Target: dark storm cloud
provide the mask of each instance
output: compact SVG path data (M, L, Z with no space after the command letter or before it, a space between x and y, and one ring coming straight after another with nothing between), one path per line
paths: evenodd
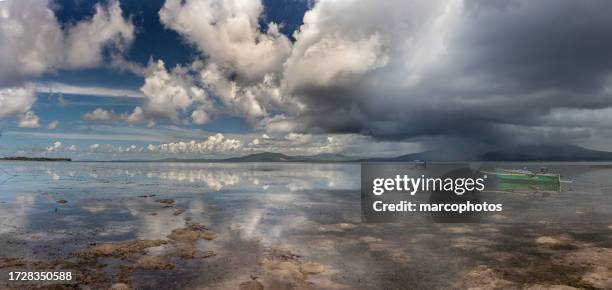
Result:
M609 77L612 61L612 20L609 16L612 11L612 4L605 1L521 1L512 6L494 7L478 5L484 1L477 1L464 11L465 25L454 41L458 41L457 54L452 57L466 69L464 72L484 72L509 81L517 86L516 92L525 92L545 88L592 92L597 91L603 81Z
M375 68L347 82L337 82L332 85L305 85L294 91L308 109L298 117L298 127L305 131L344 133L361 133L384 139L398 139L433 136L449 136L493 144L513 141L512 135L523 128L527 136L522 141L544 142L552 135L557 140L566 137L568 141L589 136L571 129L594 125L587 115L612 106L612 1L467 1L456 15L443 9L430 13L424 23L411 23L412 13L406 9L406 19L394 18L392 13L384 18L365 18L363 26L396 27L413 26L413 30L399 29L374 30L380 37L383 48L389 59L386 65ZM588 109L574 112L572 122L564 123L562 116L569 109ZM531 127L548 127L547 131L560 129L548 134L531 134ZM552 110L557 114L554 121L550 117ZM437 37L443 40L442 44L435 41ZM416 80L409 79L415 74Z

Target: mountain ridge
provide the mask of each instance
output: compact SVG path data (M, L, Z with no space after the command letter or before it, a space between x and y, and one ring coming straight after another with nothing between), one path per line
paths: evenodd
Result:
M525 145L501 148L480 154L473 158L448 158L446 155L436 151L426 151L401 155L392 157L371 157L347 156L340 154L326 153L314 155L287 155L282 153L272 152L260 152L236 157L207 159L203 158L169 158L154 160L118 160L109 162L204 162L212 163L235 162L313 162L330 163L353 162L408 162L417 160L432 161L612 161L612 152L587 149L579 146L566 144L555 144L553 145Z

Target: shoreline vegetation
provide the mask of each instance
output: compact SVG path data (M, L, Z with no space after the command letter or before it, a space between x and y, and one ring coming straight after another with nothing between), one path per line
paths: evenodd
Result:
M70 158L57 158L37 157L30 157L16 156L14 157L0 157L0 161L54 161L69 162L73 160Z

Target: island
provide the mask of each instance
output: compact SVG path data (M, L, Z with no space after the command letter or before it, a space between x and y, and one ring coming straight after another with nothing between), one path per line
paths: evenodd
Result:
M58 158L38 157L31 157L17 156L15 157L0 157L0 161L54 161L69 162L73 160L70 158Z

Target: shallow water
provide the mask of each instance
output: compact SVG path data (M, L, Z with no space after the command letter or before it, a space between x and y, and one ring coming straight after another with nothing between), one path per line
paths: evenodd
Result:
M102 289L120 281L138 289L235 289L242 283L254 280L270 289L440 289L477 287L506 289L532 287L536 285L568 285L580 288L612 288L612 281L602 269L612 269L612 262L594 260L592 252L606 255L612 246L612 166L596 163L506 164L516 168L546 166L575 180L554 191L529 188L500 188L489 193L491 198L502 201L507 208L499 222L480 224L438 224L424 216L381 224L361 223L360 182L359 164L247 163L234 164L174 163L109 163L1 162L0 173L0 260L1 286L23 288L4 279L10 270L76 268L78 285ZM199 223L217 235L213 240L198 240L192 244L198 252L213 251L214 257L185 258L172 254L178 244L167 238L176 229L184 228L191 223ZM109 243L136 240L163 240L171 243L122 256L97 257L84 263L82 253L93 246ZM172 269L143 269L136 265L141 256L164 257ZM304 264L314 261L325 268L319 273L306 273ZM173 199L173 204L159 203L159 199ZM19 259L18 265L7 263L11 259ZM571 258L575 266L566 266Z

